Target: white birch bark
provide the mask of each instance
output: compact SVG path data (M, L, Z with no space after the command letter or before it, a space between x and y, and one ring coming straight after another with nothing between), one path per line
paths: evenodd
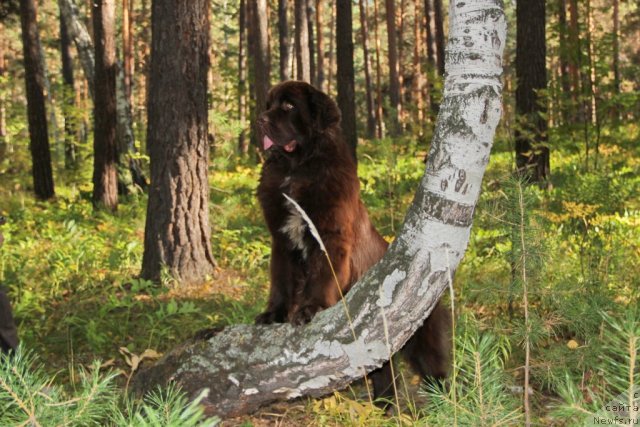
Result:
M80 61L88 83L90 95L93 100L94 96L94 68L95 64L93 43L87 29L78 17L78 9L73 0L59 0L58 3L63 20L65 26L66 25L69 36L73 41L76 47Z
M238 325L229 327L206 340L194 340L181 346L168 354L154 366L138 375L134 383L135 390L143 391L172 380L178 382L186 392L195 397L207 387L210 395L203 401L208 412L228 417L245 413L277 399L289 399L301 396L319 396L343 387L389 360L389 351L397 352L421 324L434 307L461 259L468 243L473 214L496 128L501 115L502 55L506 37L506 25L502 0L452 0L450 4L450 23L444 95L425 173L401 232L383 259L358 282L345 298L352 322L350 325L343 305L339 304L318 314L309 325L297 327L286 324L264 326ZM385 340L383 322L387 324L389 341Z

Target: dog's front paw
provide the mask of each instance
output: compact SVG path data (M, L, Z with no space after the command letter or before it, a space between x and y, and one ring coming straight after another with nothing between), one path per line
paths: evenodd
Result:
M279 311L275 310L268 310L258 315L255 319L255 324L264 324L264 325L276 323L283 323L285 320L283 315Z
M295 325L302 325L308 323L312 320L316 313L322 310L322 307L318 305L306 305L299 308L291 315L290 322Z

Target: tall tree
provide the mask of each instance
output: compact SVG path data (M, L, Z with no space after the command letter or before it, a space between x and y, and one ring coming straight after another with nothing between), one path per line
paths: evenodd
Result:
M376 68L376 105L375 114L377 126L377 137L381 139L384 135L383 109L382 102L382 85L381 81L382 77L381 58L381 42L379 30L379 15L378 0L373 0L374 11L373 15L374 21L375 54Z
M309 60L310 78L309 82L316 85L317 77L316 61L315 42L314 36L315 32L314 30L315 18L315 10L313 0L305 0L307 4L307 10L308 38Z
M435 37L437 57L437 66L439 76L444 76L445 70L445 51L443 19L444 19L443 15L442 0L434 0L434 11L435 33Z
M247 66L246 49L247 21L246 12L247 6L245 0L240 0L239 9L239 16L238 67L238 117L240 122L241 130L238 139L238 152L243 155L248 153L248 147L246 133L247 105ZM282 57L281 55L280 67L281 78L285 80L287 76L281 73L286 72L286 63L283 71L282 66ZM285 17L286 15L286 6L285 8ZM280 0L281 4L284 1ZM279 52L282 54L282 50Z
M270 61L269 52L267 14L267 0L258 0L248 2L250 12L249 19L251 31L249 37L252 41L253 52L251 52L253 61L252 73L254 104L251 113L251 119L253 124L251 140L255 147L259 145L257 137L258 133L256 116L266 108L267 95L270 87Z
M316 21L316 35L317 43L316 50L317 54L316 69L316 87L323 91L324 83L324 41L323 30L324 32L323 23L323 0L316 0L316 9L315 13Z
M142 277L158 280L164 267L184 285L202 282L214 269L215 265L210 242L208 175L208 158L209 154L207 108L207 74L209 66L209 0L178 1L174 0L155 0L152 4L152 34L148 105L148 145L151 164L151 182L146 221Z
M439 105L436 99L434 89L434 84L437 67L435 55L435 42L432 11L431 0L424 0L425 27L426 37L425 41L427 54L427 77L428 83L427 88L429 100L430 111L432 118L435 118L439 109Z
M40 199L50 199L54 194L54 186L46 114L44 92L45 81L43 60L38 32L37 19L37 10L35 0L20 0L20 12L24 61L27 104L28 123L30 139L30 149L32 160L32 173L35 196Z
M421 19L418 0L413 0L414 21L413 24L414 48L412 61L413 69L413 93L412 97L415 103L415 120L413 128L417 130L419 135L422 136L424 127L423 100L423 79L421 67L422 40L420 29L420 25Z
M309 38L307 12L307 0L295 0L294 4L295 8L295 47L296 51L297 79L302 81L311 82L311 76L309 50Z
M524 2L518 2L516 11L517 27L516 56L516 76L517 80L516 97L516 111L519 116L520 128L516 133L516 164L518 171L529 179L542 185L546 184L550 174L549 155L549 149L547 145L547 126L545 101L540 92L546 88L547 80L546 71L545 10L545 0L529 0Z
M134 68L134 63L133 20L134 0L122 0L122 33L123 55L124 87L125 96L126 96L128 104L132 107L133 105L132 92Z
M73 66L71 54L71 41L67 31L67 26L64 20L64 16L61 12L59 17L60 45L62 69L62 74L64 86L64 91L63 96L64 100L63 115L64 113L65 135L64 141L65 165L66 168L73 168L76 164L76 150L75 139L77 135L74 113L75 103L75 92Z
M393 352L398 351L427 317L446 288L467 247L474 208L480 193L481 183L501 109L501 59L506 37L506 24L501 2L493 0L454 1L460 7L452 7L452 36L449 40L449 68L442 107L426 171L406 218L404 227L380 263L373 267L351 291L344 304L336 304L303 328L293 328L286 323L265 326L235 325L206 340L191 341L174 350L151 368L138 374L133 388L140 393L175 380L191 398L199 396L206 387L210 392L202 402L208 412L224 416L244 414L275 400L307 396L319 396L343 388L366 372L381 366ZM478 35L469 42L464 35L469 33ZM284 350L274 359L273 348ZM475 74L470 76L464 71L473 68ZM464 129L465 137L460 139L460 129ZM384 283L384 295L379 291Z
M354 63L353 57L354 49L352 34L353 30L352 25L352 7L351 0L336 0L336 28L337 50L337 102L342 114L342 129L345 140L350 147L354 158L356 158L357 136L355 108Z
M115 30L115 5L114 0L96 0L93 4L93 20L95 44L95 61L94 136L93 200L96 205L111 210L117 210L118 198L117 163L118 159L116 135L117 116L116 103L116 83Z
M395 0L385 0L386 10L386 14L388 49L389 75L389 86L390 104L393 111L391 113L391 135L398 135L400 130L400 122L399 118L400 112L400 91L399 72L397 40L397 32L396 17Z
M288 0L278 0L278 27L279 49L279 75L282 82L290 79L290 69L289 64L290 60L289 55L289 42L288 11Z
M559 50L560 72L560 79L563 95L561 98L571 95L574 101L576 95L571 89L569 67L568 44L567 45L568 32L566 8L566 0L558 0L558 18ZM565 123L568 119L568 112L566 107L563 102L560 102L561 114Z
M368 18L367 3L363 0L359 0L360 32L362 41L361 43L363 51L364 64L365 82L366 118L367 116L366 126L367 132L366 134L369 139L375 136L376 124L376 120L374 110L371 76L371 68L368 41L369 34L368 27Z

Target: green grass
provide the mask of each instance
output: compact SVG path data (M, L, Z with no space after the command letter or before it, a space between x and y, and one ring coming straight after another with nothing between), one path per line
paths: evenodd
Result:
M9 289L24 346L38 354L45 372L66 390L77 388L81 371L97 360L109 361L115 372L130 372L122 347L138 355L149 349L162 353L203 328L250 322L264 307L268 290L269 239L255 195L260 168L228 158L214 161L210 175L212 246L221 270L210 281L197 289L181 290L168 278L159 285L137 279L142 255L146 196L134 196L122 201L117 214L96 213L90 204L89 159L78 172L56 171L57 198L47 203L34 201L30 190L24 140L16 143L18 159L0 161L0 212L10 220L3 228L5 240L0 261L0 282ZM601 396L615 395L621 383L601 380L611 363L599 358L597 351L612 341L603 329L623 318L629 307L638 304L640 283L636 262L640 253L640 133L636 125L628 125L600 147L599 170L587 169L575 143L556 134L552 143L553 189L545 193L532 187L527 193L532 205L530 234L545 245L536 255L539 267L529 291L535 333L532 338L532 377L534 416L540 423L566 422L567 411L551 411L581 397L579 386L585 377L609 391ZM367 425L428 422L437 425L454 414L478 424L513 423L520 416L521 396L511 391L522 385L522 315L520 289L511 274L512 230L504 215L511 207L506 186L513 160L507 138L497 140L484 183L467 253L455 277L456 310L464 325L456 337L460 353L457 404L444 394L414 401L408 397L403 416L386 418L347 390L324 400L293 406L301 423ZM410 139L363 142L358 152L362 196L377 227L388 238L397 233L424 170L423 148ZM485 354L488 365L474 372L473 354ZM483 395L483 413L470 413ZM474 374L488 368L481 383L474 383ZM118 387L126 383L126 374L113 378ZM628 360L614 350L609 360ZM405 369L407 382L415 381Z

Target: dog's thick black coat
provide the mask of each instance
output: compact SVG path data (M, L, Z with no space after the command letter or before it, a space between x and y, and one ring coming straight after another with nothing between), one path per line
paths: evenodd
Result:
M287 81L276 86L269 92L267 109L257 120L263 136L263 146L269 153L263 168L257 194L272 238L270 267L271 285L267 309L256 318L257 323L289 322L300 325L311 320L315 313L338 303L340 294L328 262L301 216L283 194L287 194L303 208L317 228L326 248L343 294L374 264L382 257L387 248L387 243L375 229L360 198L356 164L341 135L340 112L336 104L325 94L304 82ZM450 320L447 310L439 305L406 345L403 352L414 369L425 378L444 378L448 373L450 345ZM387 364L371 375L376 396L388 398L392 395L391 385L393 381L390 368Z

